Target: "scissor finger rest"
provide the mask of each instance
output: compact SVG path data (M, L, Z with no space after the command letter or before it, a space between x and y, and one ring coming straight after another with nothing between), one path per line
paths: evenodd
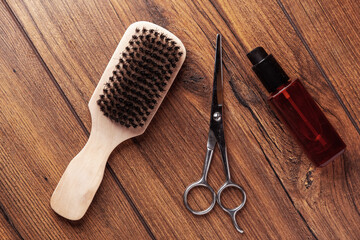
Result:
M184 203L187 209L192 213L196 215L202 215L206 214L212 210L215 205L216 201L216 193L212 187L205 181L202 179L196 182L195 182L188 186L184 193ZM212 201L210 206L206 209L197 211L191 208L188 203L188 195L192 189L196 188L198 187L204 187L208 189L211 192L212 196Z
M238 185L229 181L228 181L220 188L217 194L217 201L221 208L230 215L231 218L236 229L241 233L243 233L243 231L238 225L236 221L236 216L237 212L241 210L244 206L246 201L246 194L244 190ZM242 195L242 202L237 207L233 208L228 208L223 205L221 201L221 195L226 188L231 188L231 187L239 189Z

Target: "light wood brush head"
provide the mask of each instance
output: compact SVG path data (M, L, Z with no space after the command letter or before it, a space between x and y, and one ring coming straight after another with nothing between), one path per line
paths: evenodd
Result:
M115 51L102 76L89 102L92 124L91 132L88 142L78 155L71 161L60 180L51 198L51 208L60 215L71 220L77 220L83 217L91 202L102 180L107 160L110 154L117 145L126 140L144 133L173 82L185 59L186 51L181 41L174 35L165 29L149 22L142 21L134 23L128 27Z

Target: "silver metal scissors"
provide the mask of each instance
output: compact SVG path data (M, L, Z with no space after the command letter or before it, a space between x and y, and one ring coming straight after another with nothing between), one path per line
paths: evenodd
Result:
M209 213L215 205L216 201L224 211L229 214L237 231L243 234L243 230L238 225L236 221L236 215L239 210L242 209L246 201L246 193L240 186L232 182L230 175L230 172L225 142L223 124L223 84L222 61L222 50L221 35L218 33L217 38L215 60L215 64L211 112L210 127L207 144L207 149L203 171L201 178L187 187L184 193L184 203L187 209L192 213L196 215L203 215ZM207 183L207 177L213 154L216 143L218 143L224 167L226 179L225 183L220 188L216 194L213 188ZM191 208L188 203L188 195L191 190L198 187L205 187L211 191L213 199L211 205L205 210L196 211ZM225 207L221 202L221 195L224 190L230 187L239 189L242 194L243 199L240 205L231 209Z

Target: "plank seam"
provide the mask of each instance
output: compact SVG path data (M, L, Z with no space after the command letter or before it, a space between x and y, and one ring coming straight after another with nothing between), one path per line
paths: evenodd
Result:
M122 192L125 197L126 198L133 209L135 213L143 225L145 229L151 238L151 239L156 240L156 239L149 226L134 203L129 195L121 183L119 179L116 175L111 166L107 162L107 167L112 177L113 177L119 188Z
M1 212L5 219L15 232L19 238L23 240L24 239L12 221L10 217L6 211L2 203L0 201L0 212Z
M34 52L43 67L49 76L51 80L59 92L68 107L85 134L89 137L90 134L86 127L82 121L79 116L62 89L45 62L36 48L34 44L31 40L26 31L7 2L6 0L2 0L5 6L9 12L11 16L19 28L19 29L28 43L30 47ZM110 173L112 177L122 193L125 197L138 218L149 235L152 239L156 239L149 226L144 218L134 203L116 175L111 166L107 162L106 168ZM12 223L8 215L3 215L5 216L9 223L14 229L23 240L20 234L16 228ZM0 209L3 214L6 212L2 209L0 204Z
M339 94L330 80L330 79L325 72L324 68L323 68L308 44L293 20L290 15L281 1L282 0L276 0L276 1L283 12L299 38L314 62L330 88L335 95L338 101L344 110L349 119L354 127L358 133L359 135L360 133L360 128L357 124L355 120L348 109L345 105Z

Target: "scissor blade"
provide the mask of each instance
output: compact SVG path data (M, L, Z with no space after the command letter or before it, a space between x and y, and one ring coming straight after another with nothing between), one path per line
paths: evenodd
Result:
M215 104L223 106L223 81L222 62L222 45L221 34L217 34L216 52L215 59L214 81L214 93L212 94L216 94L217 98L217 103L212 103ZM216 93L215 91L216 88Z

